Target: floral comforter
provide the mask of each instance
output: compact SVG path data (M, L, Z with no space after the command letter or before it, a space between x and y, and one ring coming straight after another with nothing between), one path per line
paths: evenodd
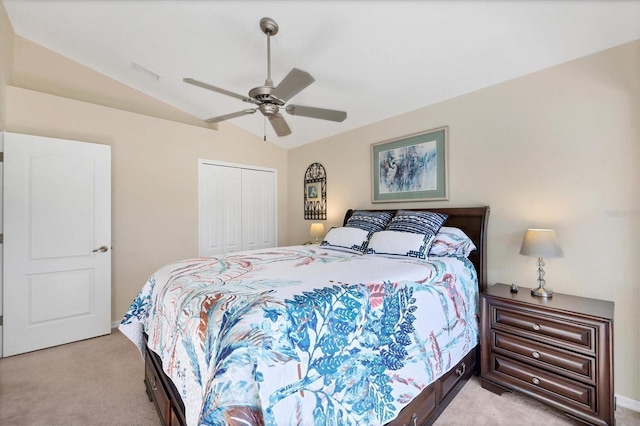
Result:
M188 425L258 424L275 425L378 425L390 421L425 387L455 365L478 341L477 302L477 275L468 259L440 257L425 261L392 259L369 255L355 255L314 246L293 246L280 248L233 253L226 256L190 259L166 265L149 278L123 319L120 328L144 353L143 331L148 333L148 346L161 357L166 374L172 379L184 402Z

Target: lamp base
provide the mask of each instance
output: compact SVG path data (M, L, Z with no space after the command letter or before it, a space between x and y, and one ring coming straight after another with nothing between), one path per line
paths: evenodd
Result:
M553 294L553 290L543 287L545 286L538 286L540 287L531 290L531 295L533 296L545 298L551 298Z

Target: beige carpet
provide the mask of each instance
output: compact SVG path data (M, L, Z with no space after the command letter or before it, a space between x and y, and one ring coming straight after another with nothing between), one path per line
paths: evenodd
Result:
M22 355L0 359L0 425L150 425L157 426L159 422L156 411L147 398L143 383L143 363L136 347L115 329L111 335L96 338ZM475 376L465 386L436 423L437 426L456 425L567 425L573 424L562 414L535 401L515 394L496 395L481 388ZM618 426L640 426L640 413L619 409L616 414Z

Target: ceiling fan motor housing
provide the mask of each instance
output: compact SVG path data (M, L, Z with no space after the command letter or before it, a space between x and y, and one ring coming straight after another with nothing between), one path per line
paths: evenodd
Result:
M262 103L268 104L272 104L280 106L284 105L285 102L271 96L271 94L274 89L272 86L264 85L266 86L259 86L254 88L249 91L249 97L257 100Z

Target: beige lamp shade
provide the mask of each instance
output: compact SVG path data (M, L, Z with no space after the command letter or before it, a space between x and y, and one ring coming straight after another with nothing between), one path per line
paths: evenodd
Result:
M321 223L312 223L310 227L310 237L315 238L315 242L317 243L319 238L324 236L324 225Z
M537 257L556 258L564 257L564 255L556 234L553 229L528 229L525 234L520 253L522 255Z

